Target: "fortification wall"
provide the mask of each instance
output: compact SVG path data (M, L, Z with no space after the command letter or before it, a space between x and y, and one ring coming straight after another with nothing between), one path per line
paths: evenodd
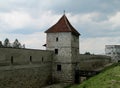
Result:
M52 60L51 55L52 57L52 51L40 50L26 49L20 49L6 48L0 48L0 66L1 66L3 62L4 64L2 65L7 65L11 64L11 59L13 59L13 64L19 65L20 64L27 64L31 62L34 63L44 62L42 61L47 62L48 62Z
M111 63L111 57L103 55L87 55L81 54L77 57L80 57L76 60L78 61L78 65L79 69L84 70L96 70L101 68L110 63Z
M52 64L53 52L51 51L38 50L26 49L20 49L4 48L0 48L0 88L40 88L42 86L50 84L52 80Z

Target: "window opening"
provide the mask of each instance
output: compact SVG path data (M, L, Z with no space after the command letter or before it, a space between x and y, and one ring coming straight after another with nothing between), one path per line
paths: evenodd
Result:
M32 56L30 56L30 62L32 62Z
M57 65L57 71L61 71L61 65Z
M58 37L57 36L56 41L58 41Z
M42 58L42 63L43 61L43 56Z
M13 64L13 56L11 56L11 64Z
M55 54L58 54L58 49L55 49Z

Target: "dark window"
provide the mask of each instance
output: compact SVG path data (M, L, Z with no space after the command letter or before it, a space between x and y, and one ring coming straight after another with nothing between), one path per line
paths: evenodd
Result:
M56 41L58 41L58 37L57 36Z
M11 56L11 64L13 64L13 56Z
M117 61L120 62L120 60Z
M58 49L55 49L55 54L58 54Z
M61 65L57 65L57 71L61 71Z
M30 56L30 62L32 62L32 56Z
M43 61L43 56L42 58L42 63Z

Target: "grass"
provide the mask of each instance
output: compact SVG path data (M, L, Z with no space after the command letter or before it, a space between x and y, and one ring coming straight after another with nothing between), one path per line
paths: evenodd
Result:
M68 88L120 88L120 63L116 63L118 64L114 64L106 68L99 74L85 81L81 84L77 85L74 85Z

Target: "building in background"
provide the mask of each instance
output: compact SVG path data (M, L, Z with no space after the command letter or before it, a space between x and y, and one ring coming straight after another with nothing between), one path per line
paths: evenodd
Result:
M108 56L110 56L113 62L119 62L120 60L120 45L106 45L105 48L105 54Z

